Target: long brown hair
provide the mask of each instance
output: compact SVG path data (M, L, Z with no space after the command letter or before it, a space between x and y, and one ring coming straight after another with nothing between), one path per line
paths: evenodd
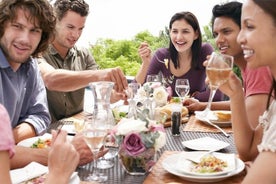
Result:
M256 4L268 14L271 16L274 21L274 25L276 29L276 0L251 0ZM272 85L269 97L267 104L267 109L268 109L270 102L271 98L273 97L275 100L276 96L276 81L274 77L273 80Z
M199 66L199 61L198 59L200 54L202 43L202 37L200 27L197 19L195 15L190 12L181 12L174 14L170 21L169 26L170 31L172 29L172 25L175 21L183 19L190 25L191 25L194 31L197 32L198 32L198 38L195 40L194 41L191 47L192 53L192 58L191 67L197 69ZM179 60L178 56L178 52L174 46L170 37L169 50L170 56L175 68L179 68L179 64L178 60Z

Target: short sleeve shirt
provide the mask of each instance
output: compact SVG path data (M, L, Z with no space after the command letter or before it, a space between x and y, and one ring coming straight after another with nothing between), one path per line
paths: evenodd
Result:
M272 77L270 69L267 67L261 67L254 69L249 69L247 66L244 71L243 69L241 72L243 80L245 92L245 97L247 97L256 94L269 94L272 83Z
M80 48L75 46L69 50L67 55L64 60L52 45L50 45L47 51L43 54L43 58L53 67L56 69L63 69L75 71L92 70L97 70L98 66L95 61L89 50L84 48ZM47 89L47 94L49 109L52 117L52 121L60 120L61 119L72 115L80 112L83 110L84 98L84 88L69 92L63 92L51 91Z
M2 104L0 104L0 141L0 151L5 151L5 150L9 152L10 157L12 157L13 156L15 151L14 150L14 146L15 144L13 136L12 129L9 116L6 110Z

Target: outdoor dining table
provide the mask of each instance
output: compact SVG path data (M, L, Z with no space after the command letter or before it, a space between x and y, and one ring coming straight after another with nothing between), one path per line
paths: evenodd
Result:
M147 184L156 183L193 183L193 182L185 180L166 171L162 166L162 160L171 154L176 153L183 151L194 151L183 146L182 141L193 140L193 139L202 138L207 136L230 144L229 146L219 151L223 153L237 153L236 150L233 138L233 134L231 128L226 129L230 136L228 137L214 129L196 121L194 116L192 114L189 118L188 122L181 124L180 131L180 136L172 136L171 129L169 126L165 128L167 138L165 146L157 153L157 163L153 167L150 173L140 176L133 176L126 173L122 167L117 156L114 161L114 167L107 169L101 169L100 171L108 176L108 181L104 183L114 184L118 183L127 184L139 184L143 183ZM90 163L83 166L79 166L76 170L83 184L90 183L82 181L93 169L93 163ZM86 114L83 112L76 115L58 122L56 123L52 123L49 129L57 129L60 123L68 124L72 123L74 119L82 120ZM215 183L240 183L245 175L245 170L239 174L228 178L220 182ZM187 127L191 127L188 130Z

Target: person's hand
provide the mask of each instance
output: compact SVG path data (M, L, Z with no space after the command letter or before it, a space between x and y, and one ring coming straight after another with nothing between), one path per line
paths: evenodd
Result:
M111 94L111 98L110 99L111 103L114 103L120 100L127 101L128 97L125 91L121 92L122 93L116 92L114 89Z
M93 161L93 155L90 149L86 143L82 134L76 134L73 139L72 142L72 143L79 154L80 155L79 160L78 166L79 165L84 165ZM107 153L108 150L107 149L103 149L105 150L101 150L98 154L98 157L102 157L103 155Z
M228 81L223 84L219 86L219 90L221 91L228 96L230 97L228 98L232 98L236 95L241 95L239 94L243 93L243 89L241 81L236 74L232 71L230 72L232 73L230 73Z
M151 59L151 50L148 44L149 43L143 42L142 42L139 47L138 49L138 53L141 58L143 62L147 62L149 63Z
M47 177L49 177L45 180L49 182L46 183L54 183L52 182L59 183L68 183L70 177L75 170L78 164L79 160L79 155L78 153L72 144L67 139L67 132L61 130L58 135L56 131L52 131L52 144L49 152L48 159L48 163L49 173Z
M114 89L118 92L123 92L128 87L128 83L126 78L122 70L118 67L114 68L110 68L108 69L98 70L100 71L99 76L99 81L101 80L105 81L109 81L114 82Z
M206 105L205 103L205 106L202 102L198 102L200 101L194 98L187 98L186 100L185 98L183 105L187 107L189 111L189 113L191 113L195 111L201 111L205 109Z

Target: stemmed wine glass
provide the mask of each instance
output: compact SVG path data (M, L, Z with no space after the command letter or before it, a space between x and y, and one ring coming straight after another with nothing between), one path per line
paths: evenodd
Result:
M189 94L190 88L189 80L187 79L177 79L175 85L175 90L177 94L180 97L182 104L184 100L187 95Z
M206 72L209 82L210 93L208 102L207 106L204 111L203 110L200 114L201 117L208 117L212 116L211 109L211 103L216 92L219 86L223 84L228 80L230 72L232 71L233 65L233 60L234 60L232 56L213 52L209 60L206 68Z
M94 167L91 174L86 178L84 179L87 181L96 181L103 182L107 180L107 176L100 175L97 169L97 160L98 154L100 150L103 146L107 133L107 131L106 126L94 120L93 116L91 115L89 115L85 117L85 124L83 130L82 128L82 133L84 137L84 139L86 143L90 149L93 155L93 159Z
M150 98L150 93L151 93L153 89L152 90L152 86L160 84L161 86L161 83L160 78L158 74L149 74L151 75L147 75L146 82L147 83L143 85L145 86L144 89L145 89L147 98L146 99L144 103L144 108L150 109L149 110L149 118L152 119L154 118L153 105L152 100Z
M141 87L141 84L137 83L131 83L129 84L128 85L128 94L130 99L129 100L128 99L129 103L128 118L135 117L133 118L137 119L137 112L136 103L137 103L136 101L138 89Z

